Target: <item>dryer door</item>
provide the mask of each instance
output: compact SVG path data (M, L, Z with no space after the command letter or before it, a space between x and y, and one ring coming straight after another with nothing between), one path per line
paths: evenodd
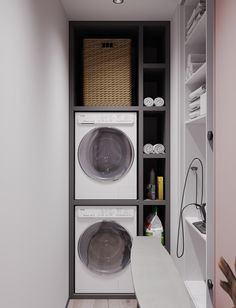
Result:
M106 274L110 274L118 272L125 268L130 262L130 256L132 243L132 239L127 230L117 223L113 221L103 221L94 224L87 228L81 236L78 243L78 252L80 259L87 268L94 272L99 273Z
M134 159L134 151L133 146L130 140L127 135L120 130L115 128L105 127L100 127L92 130L84 136L79 146L78 151L78 160L83 171L90 177L95 180L100 181L114 181L119 179L123 177L128 171L131 167Z

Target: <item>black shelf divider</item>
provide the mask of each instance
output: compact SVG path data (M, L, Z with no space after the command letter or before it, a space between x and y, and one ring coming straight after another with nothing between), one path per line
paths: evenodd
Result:
M84 106L74 106L73 109L76 112L87 112L91 111L95 112L100 111L107 111L126 112L139 111L139 107L137 106L118 107L110 106L98 106L94 107Z
M143 158L146 159L161 159L166 158L166 154L143 154Z
M150 69L155 70L161 70L166 69L166 64L160 63L144 63L143 66L144 69L146 70Z

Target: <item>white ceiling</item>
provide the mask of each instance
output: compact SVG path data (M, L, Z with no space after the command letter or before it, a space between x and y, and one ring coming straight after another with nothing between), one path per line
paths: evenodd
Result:
M70 20L87 21L98 20L102 21L117 20L138 20L142 21L155 20L170 20L177 6L182 0L124 0L124 3L120 5L114 4L112 0L61 0L62 4L64 7L67 15Z

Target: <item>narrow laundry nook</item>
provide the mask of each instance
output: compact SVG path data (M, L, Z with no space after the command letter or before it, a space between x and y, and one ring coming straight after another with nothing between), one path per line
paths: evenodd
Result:
M233 283L226 284L222 281L235 279L234 263L235 259L234 230L236 213L234 178L236 149L234 140L236 95L235 87L236 47L233 36L236 25L236 2L232 0L30 0L12 1L3 0L0 4L1 53L0 130L1 134L0 185L1 214L0 219L1 248L0 261L0 307L8 308L232 308L234 298L224 291L224 286L233 287Z

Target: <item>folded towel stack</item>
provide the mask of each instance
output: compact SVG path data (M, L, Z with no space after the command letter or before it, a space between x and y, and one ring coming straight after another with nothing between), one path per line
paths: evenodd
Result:
M163 144L154 144L156 145L149 144L145 144L144 147L144 153L147 154L165 154L165 148Z
M158 97L154 99L153 99L150 97L146 97L144 100L144 105L147 107L152 107L154 104L157 108L158 107L164 106L164 99L160 97Z
M188 98L189 106L189 118L192 119L196 118L197 117L206 113L206 88L205 84L203 85L194 91L190 93Z
M191 76L194 73L205 63L206 59L206 58L205 54L188 54L187 60L186 71L186 80L188 80Z
M194 9L191 16L186 25L186 41L188 38L191 34L198 23L202 16L206 10L206 0L200 0L196 7Z

